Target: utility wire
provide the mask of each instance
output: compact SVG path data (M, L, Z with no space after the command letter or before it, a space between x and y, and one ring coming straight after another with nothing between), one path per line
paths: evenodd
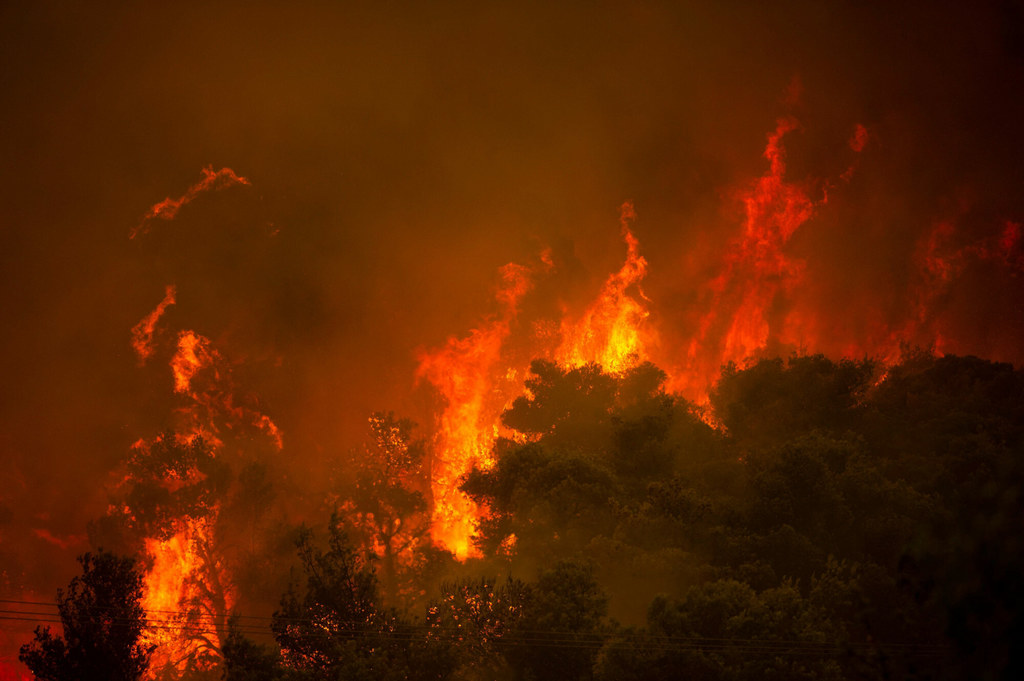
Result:
M620 634L580 633L549 631L520 631L486 639L481 643L497 647L529 646L565 649L596 650L607 645L651 652L677 652L693 650L752 656L829 657L881 649L916 657L933 657L945 652L947 647L933 644L869 642L827 642L768 640L744 638L726 639L694 637L648 636L624 637ZM383 642L410 643L432 638L453 641L472 638L472 633L451 627L434 627L423 625L409 625L394 631L353 629L330 632L303 632L303 636L324 639L334 637L345 640L357 639ZM197 624L167 622L160 620L143 620L144 625L151 630L197 635L223 633ZM0 620L40 623L61 623L55 616L42 613L24 613L0 610ZM266 630L237 626L234 630L247 635L266 635ZM313 625L310 620L301 624Z
M599 637L604 640L609 637L623 639L629 637L651 641L676 642L733 645L737 643L751 643L810 647L837 645L833 643L793 639L757 639L737 637L729 638L660 635L626 632L607 634L573 632L545 629L524 629L517 628L514 633L518 640L551 640L573 641L581 637ZM170 618L144 617L143 622L164 627L210 631L202 628L203 620L213 620L243 618L260 622L276 622L292 625L323 626L318 621L307 618L291 618L249 615L237 615L225 616L212 613L193 612L178 610L142 610L145 615L167 614ZM458 624L443 626L420 623L411 623L395 626L397 630L428 633L440 631L472 635L474 627L463 627ZM842 643L849 646L897 648L902 647L926 647L941 648L941 644L932 644L909 642L872 642ZM340 635L367 626L367 622L356 620L333 620L331 624L339 628L332 635ZM58 614L30 611L0 609L1 615L25 615L54 618ZM32 601L0 600L0 603L53 606L55 604ZM93 607L99 611L114 609L107 607ZM172 619L180 619L182 624L172 624ZM131 621L127 618L114 618L118 621ZM51 619L47 621L59 623L60 619ZM390 637L398 632L386 632Z

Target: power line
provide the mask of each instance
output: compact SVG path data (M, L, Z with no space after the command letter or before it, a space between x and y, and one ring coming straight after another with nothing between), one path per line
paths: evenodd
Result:
M536 631L529 635L524 631L486 639L480 642L493 647L515 647L520 646L586 650L597 650L607 645L612 648L631 649L646 652L672 652L697 651L734 655L757 656L770 655L788 657L832 657L868 651L885 650L915 657L934 657L947 651L944 645L917 643L791 641L743 638L727 639L695 637L651 636L624 637L613 633L581 633L550 631ZM335 637L340 639L406 643L434 639L459 641L472 637L472 633L449 627L433 627L425 625L409 625L393 632L368 629L344 629L332 632L304 632L303 636L322 639ZM170 623L158 620L144 620L144 625L151 630L173 632L198 636L205 634L221 635L223 631L189 623ZM0 614L0 620L59 624L60 620L51 615L24 613L33 616L25 617ZM266 630L249 627L237 627L233 630L245 635L266 635ZM301 624L313 624L310 620Z

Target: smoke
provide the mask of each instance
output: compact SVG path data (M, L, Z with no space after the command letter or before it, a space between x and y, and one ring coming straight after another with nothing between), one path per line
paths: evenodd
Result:
M373 410L393 409L431 427L438 407L414 387L418 353L467 334L492 312L499 269L512 261L545 273L521 302L517 325L583 312L625 257L618 224L619 206L630 200L637 216L630 229L647 264L643 288L665 369L711 371L725 355L702 344L689 360L685 349L695 340L725 343L731 310L761 305L756 345L737 344L735 353L821 351L833 356L888 353L901 342L1020 363L1024 337L1020 288L1024 101L1008 96L1024 77L1020 13L1015 3L648 3L623 7L534 3L409 8L301 6L283 16L273 3L166 9L117 8L101 13L57 3L8 3L0 12L2 74L7 103L0 115L4 153L0 191L4 392L0 400L0 574L6 591L50 593L76 568L69 556L86 549L85 522L105 512L111 475L136 440L162 432L175 408L173 374L160 350L140 368L131 335L173 354L175 330L192 329L221 354L250 409L273 418L285 444L279 467L298 488L320 477L327 459L354 446ZM774 246L787 265L768 275L738 255L749 213L743 198L774 166L762 154L780 119L794 122L781 137L786 159L777 180L805 197L807 214ZM718 315L703 332L701 314ZM528 361L529 347L509 351Z

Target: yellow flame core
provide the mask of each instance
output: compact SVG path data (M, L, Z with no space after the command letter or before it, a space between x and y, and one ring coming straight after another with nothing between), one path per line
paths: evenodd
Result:
M212 365L216 353L210 346L210 340L190 330L180 332L177 351L170 362L175 382L174 390L178 393L188 393L192 379L203 367Z
M493 465L491 450L500 431L500 417L515 395L522 392L525 372L504 362L503 348L520 299L530 288L529 270L519 265L507 265L502 271L504 283L495 296L501 308L500 316L486 321L464 338L450 338L444 347L421 355L417 376L431 382L445 398L447 404L437 423L436 452L432 469L433 514L432 537L461 560L479 553L471 542L481 510L457 488L465 474L475 466L486 469ZM639 243L629 227L636 214L629 202L621 210L622 234L628 250L624 265L607 279L594 303L576 320L563 319L560 326L561 342L554 356L562 365L576 366L596 361L607 371L620 372L646 360L654 335L645 326L649 313L639 284L647 273L647 262L639 253ZM547 268L553 267L550 252L540 258ZM506 548L514 550L514 542Z
M561 324L561 344L556 352L556 360L563 365L577 366L593 362L601 365L605 371L619 372L633 367L647 359L649 347L654 341L653 333L645 325L648 315L647 300L638 286L647 274L647 261L639 254L639 242L629 227L635 218L634 206L628 202L621 207L620 219L623 238L627 246L627 257L619 271L611 275L603 286L596 300L578 321L563 320Z
M476 465L486 468L493 464L491 450L495 437L493 424L499 419L503 404L494 401L493 378L496 372L507 374L500 365L502 345L509 333L519 300L530 287L529 270L511 263L502 269L503 284L495 296L501 307L500 316L485 323L462 339L452 338L439 350L421 355L417 376L431 382L444 397L447 404L439 419L435 454L431 472L434 507L431 532L434 540L455 554L460 560L479 554L471 541L479 511L475 503L458 489L462 477Z
M210 540L208 522L196 520L181 521L178 531L168 539L149 538L145 540L145 549L152 566L144 578L142 605L146 612L147 624L144 635L146 641L156 645L150 665L150 678L167 671L184 672L188 661L203 660L197 653L219 650L221 642L217 630L219 610L229 610L232 605L230 592L224 592L225 604L210 603L209 590L202 586L208 581L210 568L199 554L198 546Z

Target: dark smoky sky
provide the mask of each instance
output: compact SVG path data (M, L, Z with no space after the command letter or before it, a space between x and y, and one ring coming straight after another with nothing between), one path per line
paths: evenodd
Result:
M129 443L162 427L172 380L163 366L139 367L129 345L129 329L159 302L168 283L178 285L178 304L168 311L168 328L193 328L220 344L285 432L286 454L298 466L342 450L372 409L413 409L415 350L467 331L488 310L498 267L510 261L530 262L545 244L574 253L583 286L596 284L622 261L617 207L632 199L639 217L635 228L651 267L648 290L669 326L693 303L702 257L733 237L739 221L733 190L765 171L761 150L779 115L795 115L803 126L788 139L792 178L836 178L852 161L847 141L858 123L872 135L854 177L792 244L818 279L822 310L874 304L895 320L902 315L913 249L938 219L954 220L962 244L993 237L1008 219L1024 220L1024 43L1019 2L531 3L169 3L164 7L40 1L5 3L0 12L0 165L2 356L0 542L36 537L35 562L54 546L32 532L41 527L58 537L77 536L105 504L104 484ZM1007 360L1022 346L1020 281L977 274L948 308L966 316L978 354L998 345ZM207 165L232 168L252 183L201 195L172 221L152 221L148 235L127 239L152 204L184 193ZM785 101L798 81L800 101Z

